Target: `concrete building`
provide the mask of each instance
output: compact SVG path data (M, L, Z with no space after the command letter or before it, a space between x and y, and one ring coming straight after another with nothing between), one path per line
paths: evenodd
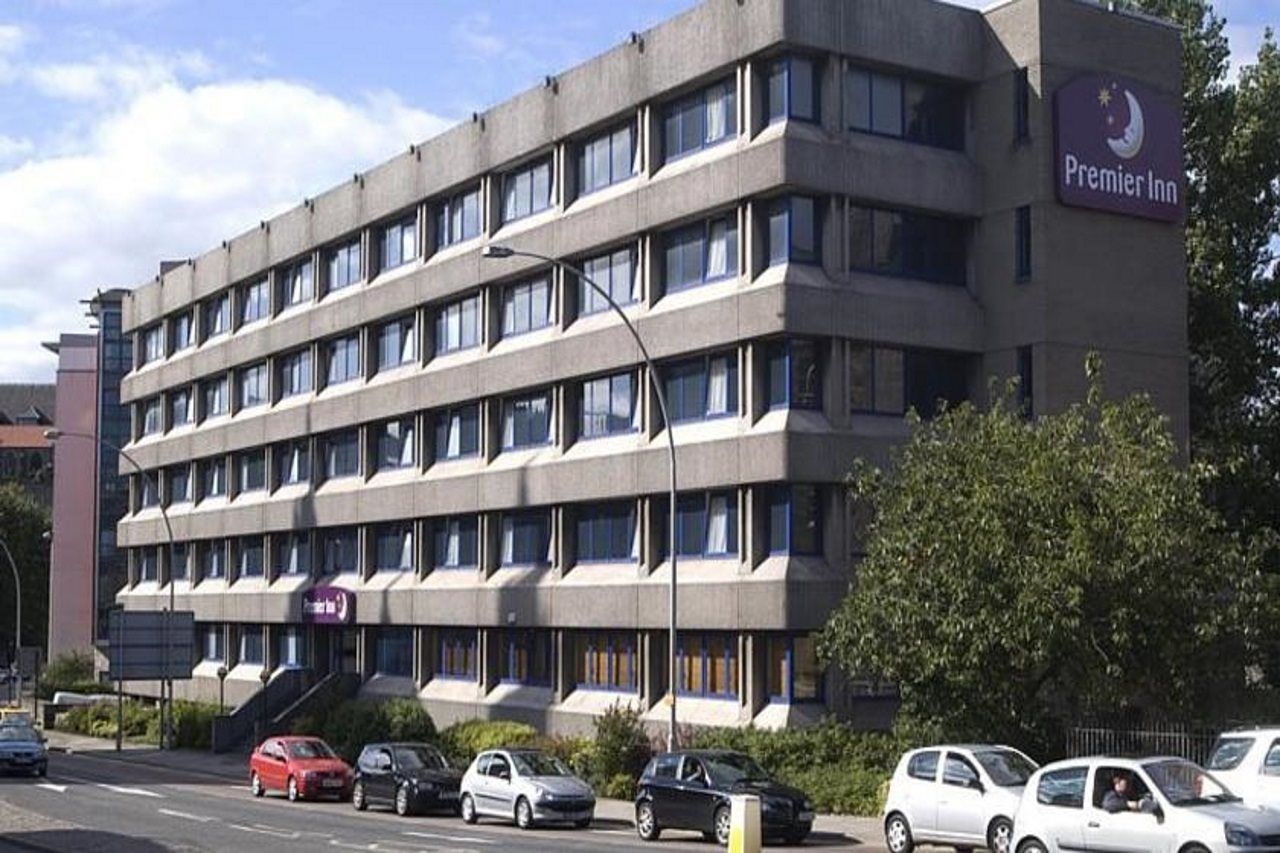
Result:
M1007 0L981 13L927 0L711 0L464 123L139 286L124 302L124 329L136 338L135 366L121 386L133 414L132 454L164 480L158 493L136 477L119 535L131 558L125 608L163 608L173 582L178 608L195 610L203 659L178 694L215 698L217 668L228 666L228 699L250 696L264 667L358 671L369 694L418 696L438 721L501 715L571 731L619 699L662 721L666 688L665 437L641 358L621 323L573 277L532 260L482 258L483 246L498 242L580 264L621 302L646 341L670 397L680 464L680 720L693 724L781 726L815 718L829 708L856 714L869 686L817 666L811 637L846 590L857 553L840 481L856 456L880 459L907 434L904 410L933 414L939 400L985 399L988 378L1018 376L1030 412L1053 412L1081 397L1085 353L1101 352L1111 392L1150 391L1185 443L1188 400L1183 231L1164 208L1179 204L1177 177L1160 179L1157 212L1127 216L1062 190L1118 194L1142 185L1120 165L1100 167L1078 156L1064 179L1054 139L1075 120L1054 121L1053 96L1086 75L1097 76L1098 137L1116 157L1128 164L1181 143L1156 125L1180 99L1179 31L1163 23L1075 0ZM179 545L170 565L159 506L167 506Z

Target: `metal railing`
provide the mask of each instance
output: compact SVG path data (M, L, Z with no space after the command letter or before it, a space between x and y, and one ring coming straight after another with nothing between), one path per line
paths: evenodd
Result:
M1121 757L1153 756L1157 755L1182 757L1203 765L1209 757L1221 730L1195 727L1174 723L1145 724L1138 728L1125 728L1094 726L1075 727L1068 731L1065 747L1067 758L1094 755L1111 755Z

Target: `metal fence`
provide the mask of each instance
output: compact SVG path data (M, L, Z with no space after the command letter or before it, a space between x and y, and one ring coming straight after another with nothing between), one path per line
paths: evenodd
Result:
M1182 757L1203 765L1209 757L1220 730L1195 728L1177 724L1146 725L1140 729L1131 729L1100 727L1075 727L1068 732L1066 750L1068 758L1094 755L1107 755L1129 757L1162 755Z

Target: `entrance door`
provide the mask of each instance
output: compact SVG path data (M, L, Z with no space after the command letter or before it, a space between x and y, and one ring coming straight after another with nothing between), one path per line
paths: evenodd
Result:
M340 672L344 673L359 672L357 649L358 637L355 629L345 628L332 628L325 632L329 652L327 659L330 672Z

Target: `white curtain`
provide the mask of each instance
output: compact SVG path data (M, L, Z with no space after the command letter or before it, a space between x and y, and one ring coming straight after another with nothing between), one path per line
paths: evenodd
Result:
M501 563L507 565L514 563L514 537L515 533L513 521L510 517L504 517L502 523Z
M539 284L535 286L535 292L540 295L542 304L541 311L541 315L539 318L539 326L550 326L554 321L554 302L552 298L552 287L549 279L545 279Z
M446 454L448 458L454 458L460 455L460 439L462 426L461 421L461 415L458 413L453 413L449 417Z
M728 359L723 357L710 359L707 399L707 414L724 414L728 412L728 398L729 394L728 381Z
M414 459L414 430L412 426L409 426L404 429L401 438L401 443L398 463L403 467L412 466Z
M710 142L723 138L727 132L728 117L727 113L728 105L728 100L726 96L726 87L723 83L708 89L706 95L707 104L706 129L706 141Z
M515 407L509 404L504 407L502 443L503 447L511 447L514 443L514 433Z
M630 553L632 560L639 561L640 547L640 528L636 521L636 516L634 510L629 517L629 523L631 527L632 537Z
M403 569L410 569L413 565L413 535L411 531L406 531L402 534L401 541L401 552L399 560L399 566Z
M300 468L301 454L299 448L294 447L289 449L289 459L287 480L290 482L297 482L300 478Z
M625 271L629 284L630 301L637 302L641 299L641 282L639 274L638 265L632 262L631 251L621 253L625 259Z
M459 522L449 522L447 530L445 561L445 565L450 566L457 566L460 562L460 536L461 528Z
M551 526L549 517L546 529L546 534L547 545L545 557L545 565L554 565L554 549L555 536Z
M725 275L728 271L728 251L727 228L725 220L718 220L711 223L710 227L709 242L707 253L707 268L706 277L709 279Z
M415 336L415 328L413 323L409 323L401 327L401 335L399 359L400 363L405 363L413 361L416 357Z
M728 551L728 498L724 496L712 496L709 502L706 553L720 554Z

